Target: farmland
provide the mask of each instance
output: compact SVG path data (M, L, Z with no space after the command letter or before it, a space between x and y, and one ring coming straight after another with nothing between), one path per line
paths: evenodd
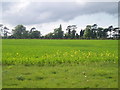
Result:
M63 87L65 88L69 87L78 88L98 88L102 87L107 88L114 88L119 86L117 86L118 80L118 70L117 66L118 60L118 41L116 40L49 40L29 39L4 39L3 42L2 54L3 72L3 87L27 88L28 87L33 88L37 87L42 88L59 88Z

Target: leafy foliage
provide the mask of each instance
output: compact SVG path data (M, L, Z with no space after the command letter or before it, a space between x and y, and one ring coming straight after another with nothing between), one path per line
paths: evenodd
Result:
M107 28L98 27L97 24L89 25L87 25L85 29L81 30L80 31L79 35L76 31L77 27L77 25L71 25L67 26L66 32L67 31L65 34L64 31L62 29L62 25L60 24L59 28L55 28L54 31L55 32L50 32L47 34L43 36L42 35L38 29L37 31L35 27L34 27L29 30L26 30L26 27L22 25L18 25L14 28L16 29L11 30L13 31L13 35L12 33L11 36L8 36L9 30L10 29L5 26L3 27L1 24L0 28L3 33L3 38L10 38L25 39L31 38L32 39L109 39L107 38L114 39L119 39L120 35L119 34L120 29L116 27L115 29L113 26L110 26Z

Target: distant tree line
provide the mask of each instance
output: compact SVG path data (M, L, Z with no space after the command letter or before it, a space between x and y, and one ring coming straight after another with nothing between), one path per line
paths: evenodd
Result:
M62 31L62 27L61 23L59 27L54 29L54 32L51 32L43 36L39 30L38 30L34 27L29 30L26 30L26 27L22 25L17 25L13 30L12 28L12 33L11 35L7 35L10 34L9 29L10 28L6 28L8 27L2 25L1 23L0 25L0 29L2 37L3 38L8 39L6 38L21 39L109 39L107 38L112 39L119 39L120 37L120 28L116 27L115 28L112 26L110 26L107 28L98 27L97 24L91 25L87 25L85 29L80 30L78 34L76 31L77 27L76 25L71 25L67 26L66 33L64 33L63 29Z
M29 30L26 30L26 27L22 25L18 25L13 29L12 30L12 34L9 36L7 35L11 33L7 31L9 31L9 29L5 26L4 28L1 24L0 27L1 25L1 31L3 34L3 38L9 38L22 39L34 39L41 38L41 34L40 31L36 30L36 28L34 27Z

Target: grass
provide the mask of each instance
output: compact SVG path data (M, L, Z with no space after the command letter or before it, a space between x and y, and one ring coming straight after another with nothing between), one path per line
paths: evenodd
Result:
M3 87L6 88L69 88L67 87L74 88L116 88L118 87L117 82L118 84L118 67L117 69L118 63L118 41L116 40L38 40L34 39L34 40L27 39L23 40L15 39L10 40L3 40L3 50L2 54L3 54L2 58L3 68Z
M95 63L85 64L64 65L52 66L44 66L40 67L35 65L31 66L16 65L8 66L4 66L3 69L3 89L4 87L7 88L114 88L118 87L117 84L118 81L117 76L118 78L117 70L117 65L109 62L103 63L104 62L100 62L96 64Z
M81 62L101 61L114 61L116 62L118 58L118 51L117 53L118 48L117 44L118 42L114 40L77 40L3 40L3 64L31 64L46 65L44 64L54 65L64 63L77 63Z

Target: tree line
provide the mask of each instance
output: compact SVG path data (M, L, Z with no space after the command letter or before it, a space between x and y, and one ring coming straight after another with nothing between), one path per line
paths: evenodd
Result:
M23 25L18 25L13 29L12 30L12 34L9 32L9 28L6 28L8 27L1 25L3 24L0 24L0 28L2 35L3 33L2 38L6 39L10 38L17 39L109 39L107 38L112 39L119 39L120 37L120 29L117 27L110 26L107 28L98 27L98 25L96 24L91 25L87 25L85 29L81 29L78 34L76 31L77 27L76 25L71 25L67 26L66 31L66 33L64 33L63 29L62 31L62 27L61 23L59 27L54 29L54 32L51 32L45 35L42 35L41 32L34 27L29 30L26 30L26 27ZM8 36L8 34L11 34L11 35Z

